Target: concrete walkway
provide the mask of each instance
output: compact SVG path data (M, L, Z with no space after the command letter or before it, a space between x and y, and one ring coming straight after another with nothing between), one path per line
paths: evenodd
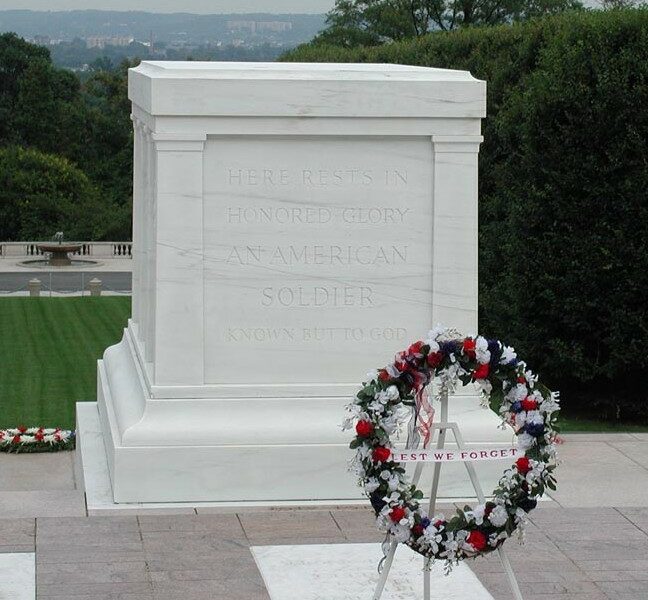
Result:
M291 544L339 544L381 541L368 508L332 507L328 509L252 509L236 512L213 509L172 509L178 514L86 517L83 491L76 489L72 453L33 455L0 455L0 553L36 552L37 598L45 600L90 600L253 600L270 598L248 547ZM580 435L565 435L555 502L542 503L533 513L525 546L511 539L506 545L526 600L648 600L648 434ZM468 563L496 600L512 598L496 555Z

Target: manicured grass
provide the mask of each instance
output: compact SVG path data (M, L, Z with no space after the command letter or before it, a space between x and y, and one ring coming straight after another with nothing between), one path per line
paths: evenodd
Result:
M561 432L580 432L603 433L635 433L648 432L648 425L610 422L586 419L570 416L561 416L559 419L559 424L561 428Z
M96 362L107 347L119 341L131 310L130 297L72 298L0 298L0 428L13 427L18 425L75 428L75 402L80 401L94 401L96 397ZM561 432L647 432L647 425L619 424L578 418L570 415L560 417Z
M13 427L18 425L75 428L75 402L80 401L94 401L96 397L96 362L107 347L119 341L130 313L130 297L77 297L73 298L0 298L0 427Z

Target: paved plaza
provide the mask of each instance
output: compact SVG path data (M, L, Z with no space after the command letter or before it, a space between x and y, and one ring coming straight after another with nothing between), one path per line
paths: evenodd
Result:
M84 493L76 487L72 453L31 455L0 455L0 551L4 553L35 553L37 596L38 600L252 600L271 599L250 550L250 546L366 543L382 541L375 529L370 510L365 507L325 507L304 509L248 508L244 510L188 507L126 515L86 516ZM561 449L559 488L552 501L542 503L533 513L524 546L511 539L506 546L526 600L647 600L648 591L648 434L567 435ZM512 598L497 555L467 563L496 600ZM445 505L446 515L453 506Z

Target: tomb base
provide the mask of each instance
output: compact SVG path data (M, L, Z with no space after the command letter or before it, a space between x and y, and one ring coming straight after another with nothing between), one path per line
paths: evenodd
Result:
M348 448L351 432L342 432L340 426L349 397L259 398L151 397L132 333L127 329L121 342L107 350L98 367L98 410L114 503L214 502L277 502L342 501L363 498L346 466L353 453ZM512 432L498 429L499 418L481 405L477 396L458 394L451 399L450 420L459 422L467 445L511 444ZM439 497L450 499L473 497L473 491L462 464L445 464ZM493 489L505 465L498 461L479 464L478 469L485 490ZM85 427L80 413L78 434L83 437ZM424 489L429 486L424 477L422 483ZM80 452L85 448L81 439Z

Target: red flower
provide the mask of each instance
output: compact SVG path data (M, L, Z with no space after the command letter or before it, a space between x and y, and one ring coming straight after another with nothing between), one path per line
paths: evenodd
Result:
M422 535L424 531L424 527L420 523L415 525L412 528L412 533L416 536L418 537Z
M439 529L444 523L444 521L440 519L436 519L433 524L436 529Z
M521 474L526 475L531 469L530 460L525 456L524 456L517 459L516 463L515 463L518 470Z
M371 422L364 420L360 420L356 425L356 431L358 436L363 437L368 437L372 434L374 430L374 426Z
M13 444L17 444L21 442L21 435L19 434L17 435L16 435L12 438L12 442Z
M414 343L408 348L408 354L420 354L421 349L424 344L422 341L418 341Z
M489 376L490 367L488 363L484 364L480 364L477 369L473 372L473 379L485 379Z
M43 432L39 430L39 431L35 433L34 437L36 441L43 441L44 437L44 436Z
M528 397L521 401L521 406L524 411L529 411L534 410L538 408L538 404L536 400L531 397Z
M379 380L382 381L388 381L392 378L391 377L388 372L384 369L383 369L379 371L378 376Z
M467 356L471 358L475 358L476 354L475 350L476 348L476 341L471 338L466 338L463 343L463 351Z
M526 378L523 376L518 376L517 379L517 383L524 384L526 383Z
M435 368L442 362L443 358L443 354L440 352L435 352L428 354L427 361L428 365L432 368Z
M392 508L389 515L390 519L395 523L401 522L399 521L404 518L406 513L405 509L399 506Z
M21 425L17 427L17 430L22 434L26 433L27 429L28 428L23 425Z
M472 546L476 551L482 551L487 545L487 538L484 533L478 530L472 530L466 539L466 542Z
M377 446L373 451L372 456L374 462L385 462L389 459L391 455L391 451L387 448L381 446Z

